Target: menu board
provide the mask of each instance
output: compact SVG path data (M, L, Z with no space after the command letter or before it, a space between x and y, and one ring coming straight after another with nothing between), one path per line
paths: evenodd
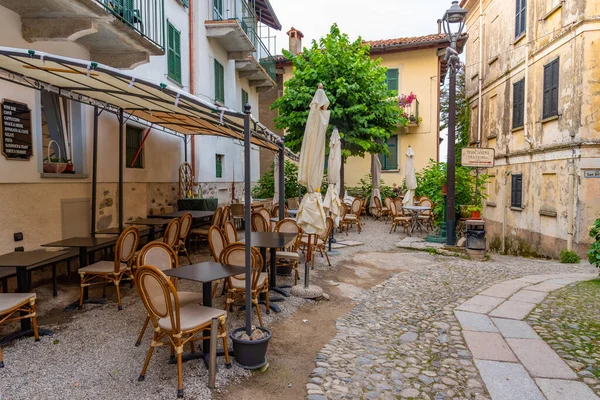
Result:
M31 111L26 104L6 99L1 102L2 118L1 117L2 144L2 154L9 160L29 160L33 153L32 148L31 119Z

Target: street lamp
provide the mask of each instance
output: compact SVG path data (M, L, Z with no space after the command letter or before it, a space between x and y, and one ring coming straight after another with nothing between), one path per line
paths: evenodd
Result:
M446 54L445 58L447 62L449 70L449 95L447 157L447 192L446 215L446 245L455 245L456 237L455 198L455 179L456 157L455 151L456 131L456 74L460 66L460 61L457 48L457 42L464 28L467 12L458 5L458 1L453 1L451 6L445 13L442 19L444 32L450 44L446 49Z

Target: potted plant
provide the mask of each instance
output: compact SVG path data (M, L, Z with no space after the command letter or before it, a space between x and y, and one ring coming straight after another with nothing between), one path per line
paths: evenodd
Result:
M267 363L266 354L269 342L272 336L271 331L266 328L253 326L250 335L247 334L245 327L235 329L230 335L233 344L233 348L236 362L244 369L258 369L262 367Z
M481 219L481 215L482 207L477 205L472 205L467 208L467 211L471 213L471 219Z
M75 173L74 169L74 165L70 159L63 158L61 161L66 164L65 171L64 169L63 173L68 173L72 174Z

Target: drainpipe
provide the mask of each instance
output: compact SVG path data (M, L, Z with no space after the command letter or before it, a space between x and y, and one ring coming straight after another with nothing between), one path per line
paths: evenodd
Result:
M189 44L189 84L190 88L189 90L192 95L195 95L195 64L194 41L194 0L189 0L189 36L188 40ZM195 135L191 135L191 160L192 176L195 177L196 164L195 149ZM187 158L187 149L186 151L186 160Z
M574 222L574 192L575 172L574 159L568 160L568 169L569 173L568 180L568 196L567 219L567 250L573 251L573 244ZM573 158L575 153L573 149Z
M477 147L481 147L482 117L482 88L483 76L482 78L483 70L483 25L482 21L483 17L482 0L480 0L479 4L479 59L480 59L478 75L478 118L477 141Z

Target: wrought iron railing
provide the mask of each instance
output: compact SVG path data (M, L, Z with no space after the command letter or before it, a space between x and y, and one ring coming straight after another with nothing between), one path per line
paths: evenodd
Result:
M256 49L252 54L273 80L276 80L276 68L275 61L269 49L270 41L270 37L265 38L261 37L262 26L256 14L252 5L245 0L212 0L213 4L213 20L236 20L240 25Z
M164 0L97 0L95 1L147 40L164 50L165 47Z

